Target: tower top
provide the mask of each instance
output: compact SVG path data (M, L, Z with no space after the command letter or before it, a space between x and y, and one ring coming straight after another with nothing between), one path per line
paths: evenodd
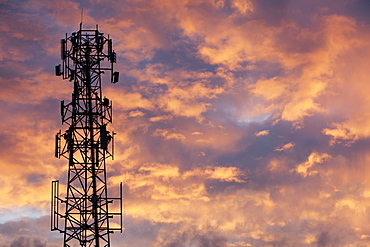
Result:
M81 10L81 18L80 25L80 29L82 29L83 17L83 7Z

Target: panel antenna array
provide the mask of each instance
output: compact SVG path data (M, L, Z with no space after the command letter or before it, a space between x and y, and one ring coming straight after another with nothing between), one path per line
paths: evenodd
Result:
M110 247L110 234L114 231L122 231L122 183L120 187L120 195L116 198L108 197L106 177L106 159L113 158L114 142L114 132L107 131L107 124L112 122L112 102L107 98L102 96L101 80L103 74L108 74L112 83L118 82L119 72L113 72L113 65L116 61L116 54L112 48L112 40L106 37L98 31L98 27L94 30L83 30L80 24L80 30L61 40L61 52L62 64L55 67L56 75L68 80L73 83L72 101L68 103L61 101L61 109L62 123L67 125L67 130L63 133L57 133L55 143L55 154L57 158L63 157L68 159L67 191L64 198L59 196L59 181L52 181L51 212L51 230L57 230L64 234L64 247L80 246L89 247ZM111 212L107 209L115 207L116 212Z

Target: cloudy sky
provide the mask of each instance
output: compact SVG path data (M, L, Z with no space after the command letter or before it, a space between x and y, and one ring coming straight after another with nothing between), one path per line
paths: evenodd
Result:
M94 28L97 23L100 31L111 36L117 56L116 70L120 71L120 82L116 84L103 83L103 94L113 101L113 122L108 129L116 132L115 160L108 160L108 186L111 193L118 193L119 182L124 182L124 233L112 234L112 246L153 247L336 246L370 246L370 82L370 2L365 0L94 0L0 0L0 196L0 247L56 247L62 244L62 234L50 231L50 188L52 180L60 179L62 191L66 188L67 160L54 158L54 135L61 129L60 100L70 101L72 90L70 82L54 76L54 66L60 63L60 39L78 30L83 7L83 28Z

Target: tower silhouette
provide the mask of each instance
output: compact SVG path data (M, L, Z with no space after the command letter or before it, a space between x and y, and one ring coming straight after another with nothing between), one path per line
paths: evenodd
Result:
M58 230L64 234L64 247L81 246L110 247L110 234L114 231L122 231L122 183L120 187L120 196L115 198L108 197L106 159L113 158L114 150L114 132L107 131L107 125L112 122L112 102L107 98L102 96L102 89L101 84L102 78L109 77L112 83L118 82L119 72L113 72L113 65L116 61L116 54L112 48L112 40L99 31L97 25L95 30L83 30L81 22L80 30L61 40L61 54L62 64L55 67L56 76L60 76L64 79L68 79L73 85L72 101L68 103L61 101L61 109L62 123L68 126L66 131L57 133L55 140L55 154L57 158L63 157L68 159L67 191L64 198L59 196L59 180L52 181L51 210L51 230ZM109 212L109 205L117 204L117 212ZM114 228L110 222L111 218L118 218Z

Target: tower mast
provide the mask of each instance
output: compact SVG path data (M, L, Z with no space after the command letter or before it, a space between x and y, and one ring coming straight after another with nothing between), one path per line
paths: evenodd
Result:
M110 247L110 233L117 230L122 232L122 184L120 188L120 196L116 198L109 198L106 177L106 159L113 158L113 147L114 133L110 133L107 129L107 125L112 122L112 102L107 98L102 96L101 80L104 73L110 73L110 81L114 83L118 82L119 72L113 72L113 65L116 61L116 54L112 48L112 40L100 33L97 26L95 30L84 30L80 24L80 30L61 40L61 56L63 65L56 65L56 75L73 83L72 101L66 104L62 100L61 108L62 123L67 125L68 129L62 134L60 130L56 137L55 144L56 150L54 155L58 158L63 157L68 159L68 172L66 197L62 199L59 195L59 181L52 181L51 224L51 230L58 230L64 234L64 247L80 246L89 247ZM111 213L108 206L115 200L120 202L119 212ZM109 223L114 216L120 217L120 227L111 227ZM60 221L64 221L64 228L59 227Z

